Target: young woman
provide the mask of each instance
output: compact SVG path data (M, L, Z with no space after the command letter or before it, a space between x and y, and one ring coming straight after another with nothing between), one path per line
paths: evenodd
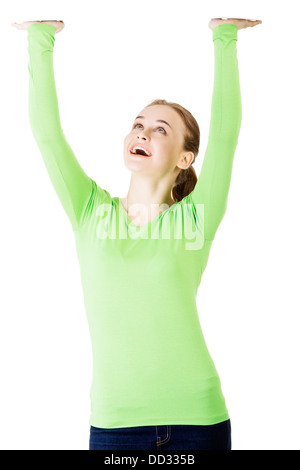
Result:
M162 100L154 100L138 113L124 142L124 161L131 174L130 186L126 198L113 197L84 172L65 138L61 127L53 68L53 50L56 34L64 28L63 21L33 21L12 25L28 31L29 71L29 115L32 131L43 158L53 186L71 223L75 239L93 351L93 379L91 389L90 449L115 450L172 450L231 449L231 434L230 421L217 371L205 343L197 313L196 296L216 232L226 210L233 161L241 124L241 102L236 44L238 30L259 24L259 20L217 18L208 22L213 34L215 58L215 73L208 144L198 181L193 165L199 149L200 133L197 122L190 112L179 104Z

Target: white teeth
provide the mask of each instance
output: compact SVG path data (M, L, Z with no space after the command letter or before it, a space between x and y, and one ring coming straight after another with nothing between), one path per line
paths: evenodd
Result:
M136 149L139 149L143 151L149 156L151 155L147 150L142 147L136 146L131 150L132 153L136 153Z

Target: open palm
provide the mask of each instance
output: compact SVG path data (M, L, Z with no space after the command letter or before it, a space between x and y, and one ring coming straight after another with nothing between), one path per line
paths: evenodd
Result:
M208 25L211 30L212 30L217 26L221 24L231 23L237 26L239 30L244 28L256 26L257 24L261 24L263 22L260 20L256 20L237 18L212 18L209 23Z
M64 27L65 26L63 21L51 20L46 20L42 21L27 21L20 23L12 23L12 26L20 30L27 30L28 26L34 23L44 23L49 24L55 27L56 29L56 33L59 33Z

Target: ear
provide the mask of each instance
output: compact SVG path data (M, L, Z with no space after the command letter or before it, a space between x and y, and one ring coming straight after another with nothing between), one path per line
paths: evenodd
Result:
M181 169L187 169L194 161L195 157L193 152L183 152L181 157L177 164L177 166Z

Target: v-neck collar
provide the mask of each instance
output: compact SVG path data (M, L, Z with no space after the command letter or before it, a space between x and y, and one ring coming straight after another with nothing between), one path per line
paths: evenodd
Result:
M135 228L140 230L148 228L150 225L161 218L165 212L169 211L176 203L175 203L171 206L170 206L166 209L160 213L154 218L147 223L141 226L138 226L133 223L128 214L120 198L118 197L116 197L119 206L119 210L121 210L126 218L127 224Z

